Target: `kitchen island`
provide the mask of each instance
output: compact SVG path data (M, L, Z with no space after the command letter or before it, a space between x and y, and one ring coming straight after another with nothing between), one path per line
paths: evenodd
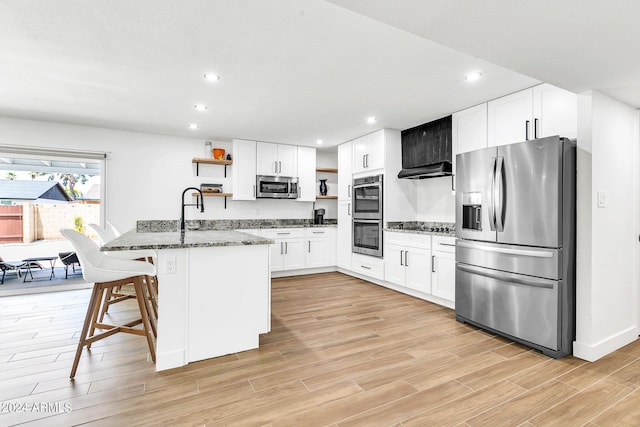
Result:
M156 371L180 367L192 362L256 348L259 344L259 334L270 332L270 289L269 246L272 240L236 231L189 231L183 234L179 232L142 232L130 231L103 246L103 251L152 250L156 252L159 293L156 362Z

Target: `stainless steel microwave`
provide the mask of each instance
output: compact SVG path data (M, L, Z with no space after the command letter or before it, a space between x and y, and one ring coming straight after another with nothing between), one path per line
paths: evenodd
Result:
M297 199L299 196L299 186L297 177L272 176L258 175L256 179L256 198L270 198Z

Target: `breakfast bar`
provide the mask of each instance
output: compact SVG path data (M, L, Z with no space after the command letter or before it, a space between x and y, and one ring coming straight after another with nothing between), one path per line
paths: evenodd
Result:
M183 366L191 362L257 348L259 344L259 335L270 331L270 289L269 246L272 240L232 230L218 231L205 231L189 230L184 233L176 232L142 232L130 231L102 246L101 251L153 250L157 253L156 263L159 289L156 364L157 371Z

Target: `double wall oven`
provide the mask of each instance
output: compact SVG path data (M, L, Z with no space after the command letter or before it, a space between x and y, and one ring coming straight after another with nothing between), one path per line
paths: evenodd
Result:
M383 257L382 246L383 216L383 175L371 176L353 179L353 252L378 257Z

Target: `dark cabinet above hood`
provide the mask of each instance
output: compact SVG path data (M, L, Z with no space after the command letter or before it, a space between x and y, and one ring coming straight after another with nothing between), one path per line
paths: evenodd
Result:
M452 117L448 116L443 118L408 129L401 132L402 160L402 169L398 175L398 178L420 179L452 175Z

